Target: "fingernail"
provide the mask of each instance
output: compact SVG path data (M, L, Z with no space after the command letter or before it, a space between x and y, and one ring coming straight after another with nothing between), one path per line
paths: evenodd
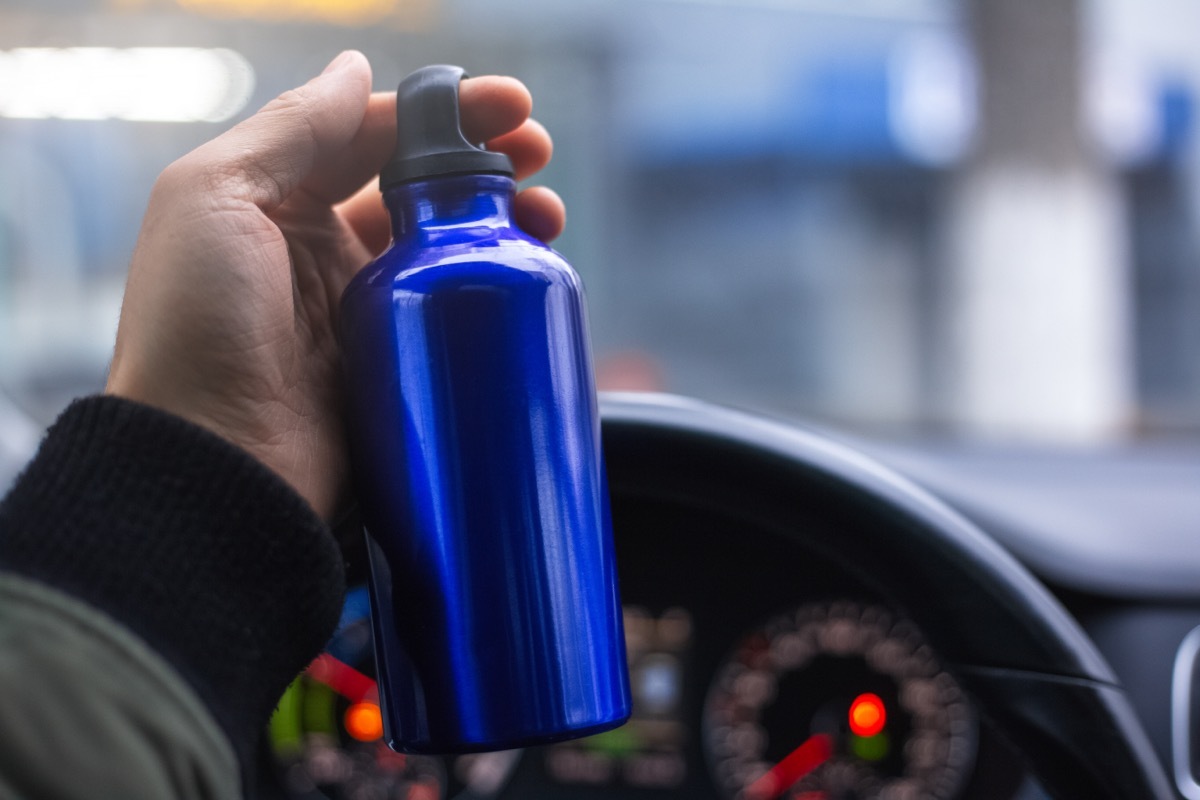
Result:
M333 72L346 66L353 58L353 51L348 50L342 52L330 62L326 68L320 73L323 75Z

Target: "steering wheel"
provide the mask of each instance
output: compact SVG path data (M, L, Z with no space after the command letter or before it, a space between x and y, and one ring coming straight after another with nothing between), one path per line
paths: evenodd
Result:
M622 508L669 509L683 501L706 512L785 538L864 577L906 611L997 731L1008 740L1053 797L1128 800L1175 797L1164 771L1113 672L1076 622L1039 581L981 530L928 493L865 456L822 435L755 416L670 396L618 394L602 398L603 426L618 552L630 526L623 525Z

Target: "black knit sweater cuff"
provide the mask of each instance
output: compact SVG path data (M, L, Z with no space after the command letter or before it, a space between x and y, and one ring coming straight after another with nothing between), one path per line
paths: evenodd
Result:
M344 586L342 557L326 525L288 484L250 455L204 429L156 409L113 397L95 397L74 402L51 428L38 453L0 507L0 568L45 582L100 609L146 640L193 685L228 735L243 764L248 764L270 713L289 681L316 655L336 625Z

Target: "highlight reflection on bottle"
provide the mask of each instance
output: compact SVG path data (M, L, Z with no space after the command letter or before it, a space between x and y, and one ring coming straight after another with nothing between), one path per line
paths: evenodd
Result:
M458 67L431 67L407 77L398 91L399 146L380 181L393 223L393 246L352 281L342 299L342 343L351 399L350 417L356 488L368 532L373 616L386 739L394 748L411 752L458 752L508 748L584 735L619 725L629 714L629 689L587 325L580 279L561 257L514 226L510 214L515 188L508 157L476 148L464 140L458 126Z

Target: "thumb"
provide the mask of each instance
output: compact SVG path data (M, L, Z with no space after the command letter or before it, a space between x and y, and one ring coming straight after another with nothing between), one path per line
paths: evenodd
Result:
M183 158L195 175L217 175L227 179L226 193L253 203L267 213L285 201L321 163L349 144L362 123L370 98L371 70L365 56L356 51L345 51L335 58L323 72L302 86L283 93L252 116Z

